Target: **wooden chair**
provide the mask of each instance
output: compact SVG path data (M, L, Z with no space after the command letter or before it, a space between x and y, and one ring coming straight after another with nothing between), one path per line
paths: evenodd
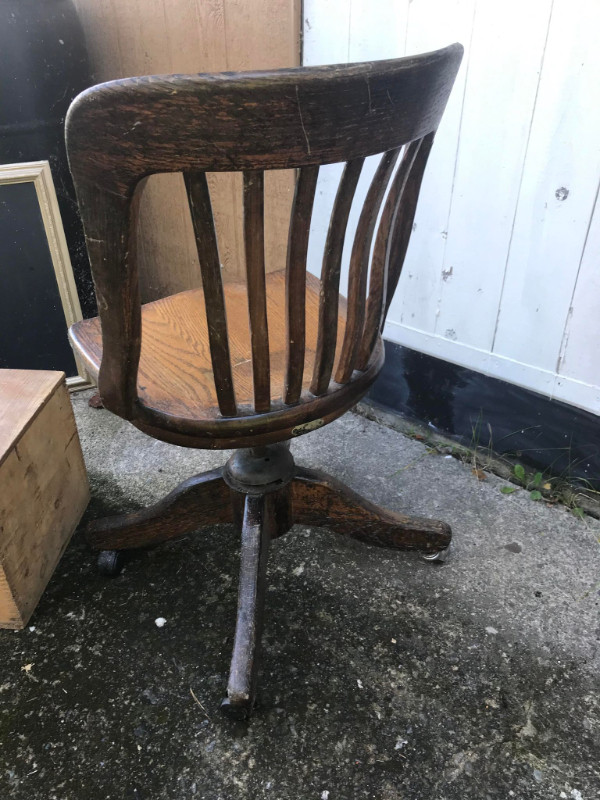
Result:
M418 550L434 558L448 547L452 534L447 524L383 511L325 474L295 466L288 441L335 420L363 396L383 366L382 326L403 266L425 165L463 54L459 44L416 57L368 63L237 74L145 77L109 82L84 91L70 106L66 127L69 159L85 229L100 315L72 326L71 341L96 381L105 407L153 437L185 447L217 449L238 448L223 468L189 479L150 509L92 523L87 534L106 572L118 572L121 551L155 544L218 523L234 523L242 533L238 615L225 711L237 717L250 714L254 701L269 542L296 523L318 526L380 546ZM147 175L168 172L183 172L201 265L202 287L141 306L136 265L136 217L140 192ZM246 283L223 283L206 172L242 171ZM279 272L264 274L264 170L297 169L286 264ZM306 271L308 239L319 165L345 162L330 221L319 280ZM362 207L352 245L347 300L339 295L340 269L349 213L365 157L382 154Z

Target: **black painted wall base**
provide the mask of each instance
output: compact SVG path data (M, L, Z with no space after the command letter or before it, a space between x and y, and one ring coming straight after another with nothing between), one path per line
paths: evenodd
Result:
M390 342L385 341L386 361L382 372L366 398L369 402L426 424L468 446L490 447L496 453L513 457L523 463L554 475L588 481L596 489L600 489L600 417L593 414L528 390Z

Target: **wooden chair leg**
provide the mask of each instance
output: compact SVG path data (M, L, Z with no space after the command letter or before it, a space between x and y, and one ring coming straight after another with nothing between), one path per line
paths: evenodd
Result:
M233 719L246 719L251 713L255 700L260 645L266 584L266 570L270 540L281 534L281 496L290 503L287 487L281 492L275 492L263 495L245 495L243 499L243 518L241 526L241 551L237 617L233 651L226 697L221 704L221 710Z
M187 479L160 501L145 509L127 514L98 519L90 522L86 530L86 537L93 550L114 551L150 546L180 536L206 526L232 522L231 490L222 477L222 469L218 469Z
M399 514L383 509L366 500L340 482L322 472L298 467L291 485L293 523L323 527L373 545L406 550L417 550L427 554L439 553L449 547L452 536L450 526L444 522Z

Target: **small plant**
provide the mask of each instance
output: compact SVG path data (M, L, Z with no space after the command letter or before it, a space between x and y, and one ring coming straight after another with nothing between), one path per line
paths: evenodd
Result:
M511 470L516 483L529 492L530 500L537 501L544 499L543 490L546 494L546 499L548 503L563 502L574 516L581 520L585 519L584 509L576 503L577 494L571 490L567 491L562 485L553 486L552 482L555 478L545 480L542 472L537 472L528 477L525 468L517 462ZM502 494L509 495L517 491L517 486L503 486L500 490Z
M540 488L543 478L542 472L536 472L527 487L530 492L530 498L535 501L542 499L542 494Z
M513 470L515 477L524 488L529 491L531 499L535 501L541 500L543 496L540 490L543 479L543 474L537 471L529 481L527 477L525 469L521 464L515 464Z
M524 467L520 464L515 464L513 470L515 476L524 486L525 482L526 475Z
M513 474L518 483L530 493L530 498L535 501L540 501L543 497L541 489L543 481L543 472L536 472L528 481L525 469L522 465L517 463L513 468ZM505 486L500 489L501 493L508 495L513 493L517 490L517 486ZM543 488L550 489L550 484L546 483Z
M570 445L560 449L560 453L544 472L527 473L525 466L513 460L522 456L521 452L505 452L501 456L492 449L518 431L511 432L497 440L493 440L491 425L487 425L487 446L482 441L482 433L486 425L483 420L482 410L472 425L472 438L469 446L465 446L424 428L410 425L391 425L386 420L382 423L401 431L410 438L425 444L425 452L415 460L394 471L394 477L411 468L419 461L430 454L449 456L471 466L472 472L478 480L485 480L485 471L490 471L513 484L500 487L500 493L511 496L519 488L527 491L533 501L543 500L550 505L559 503L567 508L577 519L584 521L588 514L600 520L600 489L594 487L590 481L572 475L573 468L578 464L570 459ZM568 466L561 474L556 474L556 461L564 456L564 450L569 456ZM360 410L359 414L379 422L383 422L374 412Z

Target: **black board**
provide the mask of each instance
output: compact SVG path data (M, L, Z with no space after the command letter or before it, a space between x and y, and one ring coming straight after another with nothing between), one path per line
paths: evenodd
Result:
M63 370L67 376L77 376L77 368L67 337L67 327L45 230L34 184L30 181L0 185L0 368Z

